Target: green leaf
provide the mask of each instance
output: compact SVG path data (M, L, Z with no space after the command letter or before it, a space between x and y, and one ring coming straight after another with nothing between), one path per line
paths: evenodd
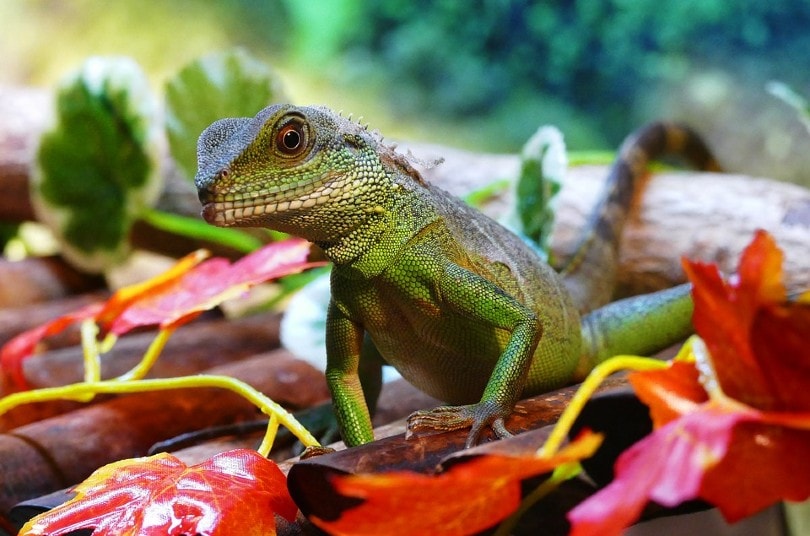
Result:
M72 263L87 271L100 271L122 260L128 252L127 236L131 224L142 210L154 202L159 192L161 131L157 113L158 107L144 74L132 59L120 57L95 57L87 60L79 70L64 81L58 89L55 126L42 137L32 172L32 198L38 219L50 227L62 245L63 253Z
M500 179L486 184L479 188L477 188L464 196L464 201L473 207L480 208L489 201L506 191L511 185L511 181L508 179Z
M211 225L198 218L194 218L151 209L143 212L141 216L143 220L155 227L174 234L190 237L200 240L217 243L244 253L249 253L259 248L263 245L262 241L238 229L217 227Z
M537 245L544 254L548 256L550 236L555 214L554 200L560 189L567 165L565 146L561 132L553 126L543 126L524 145L521 155L521 170L516 186L516 216L519 232Z
M228 117L252 117L260 110L270 104L284 99L276 74L265 64L238 48L229 52L212 54L195 60L183 68L178 74L168 81L166 88L166 124L171 154L187 177L192 180L196 172L196 149L197 139L204 129L216 120Z

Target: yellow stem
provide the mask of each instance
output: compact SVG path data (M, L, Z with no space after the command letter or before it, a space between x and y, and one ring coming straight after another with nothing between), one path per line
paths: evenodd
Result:
M551 457L558 451L568 435L576 419L580 414L584 406L604 380L613 373L626 369L639 370L649 370L662 369L669 366L669 362L636 356L623 355L611 358L596 366L581 385L557 422L547 440L537 453L541 457Z
M115 380L120 381L128 381L139 380L144 378L157 360L169 339L176 329L174 326L169 328L162 328L155 337L139 363L129 371L122 375L118 376Z
M269 418L267 430L261 444L258 449L259 454L266 457L269 453L275 440L279 425L279 420L275 414L271 414Z
M66 386L46 388L12 394L0 399L0 415L21 404L62 399L80 400L100 394L123 394L162 390L210 387L226 389L236 393L249 401L272 419L261 448L269 452L279 423L285 426L306 447L319 445L316 439L289 412L266 396L246 383L231 377L216 375L199 375L175 378L138 380L123 382L116 380L101 381L89 383L79 383Z
M91 318L82 322L80 330L83 353L84 375L84 381L88 383L99 381L101 378L99 348L96 338L98 334L98 327Z

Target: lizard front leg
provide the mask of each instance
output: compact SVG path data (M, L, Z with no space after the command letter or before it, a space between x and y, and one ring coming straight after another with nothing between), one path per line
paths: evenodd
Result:
M334 303L330 302L327 314L326 331L327 364L325 375L332 397L335 415L347 446L354 446L372 441L374 439L369 411L359 374L364 334L363 328L344 315Z
M453 263L447 267L440 282L439 289L443 305L475 322L483 322L495 328L507 330L510 334L508 341L497 361L479 403L461 406L444 406L433 409L416 412L409 417L409 433L431 430L446 431L470 427L467 443L468 447L476 444L487 425L501 438L511 436L504 424L504 419L510 415L523 390L534 353L542 333L542 327L536 314L500 288L482 277ZM469 356L474 359L481 356Z

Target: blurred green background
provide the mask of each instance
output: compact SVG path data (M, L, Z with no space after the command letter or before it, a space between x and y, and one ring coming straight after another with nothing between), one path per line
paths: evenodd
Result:
M783 81L805 96L810 95L810 4L805 0L559 0L540 2L512 0L376 0L287 0L174 1L8 0L0 1L0 83L49 86L91 54L123 54L133 57L149 74L158 92L165 78L196 56L240 45L276 68L293 102L324 104L360 116L390 137L432 141L484 151L516 151L541 123L560 126L571 149L613 149L636 125L666 116L691 122L708 137L729 169L810 184L810 136L793 110L767 93L765 86L769 80Z

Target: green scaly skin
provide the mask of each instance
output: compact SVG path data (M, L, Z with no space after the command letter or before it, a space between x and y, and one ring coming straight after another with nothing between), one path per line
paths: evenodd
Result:
M689 131L675 125L654 124L626 142L608 180L606 193L578 250L561 276L546 264L520 238L451 195L425 181L406 159L363 127L324 108L273 105L252 118L226 119L214 123L201 135L198 146L199 169L196 180L205 220L218 226L262 226L300 236L317 244L334 264L326 331L328 380L338 421L347 445L357 445L373 440L370 412L380 388L380 364L390 364L419 389L453 405L415 413L410 420L410 430L471 428L467 444L474 444L488 425L501 437L509 435L503 423L521 397L551 390L581 379L597 362L619 353L649 353L673 344L691 333L691 300L687 286L614 303L581 317L581 312L608 301L613 289L618 240L637 177L643 173L648 157L673 150L690 154L700 167L714 167L710 155Z

